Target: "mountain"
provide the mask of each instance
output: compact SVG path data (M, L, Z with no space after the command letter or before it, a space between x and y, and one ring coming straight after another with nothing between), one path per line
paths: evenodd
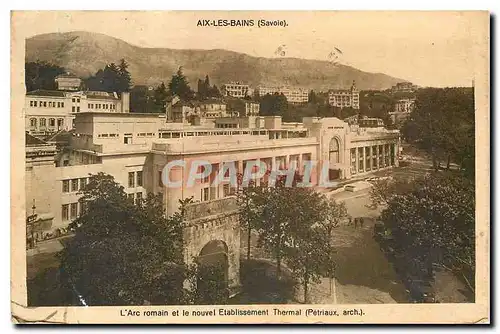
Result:
M203 50L156 48L145 48L132 45L116 38L101 34L88 32L70 32L66 33L53 33L34 36L26 40L26 61L44 60L63 67L80 77L87 77L111 62L118 63L122 57L129 63L129 67L134 83L138 85L156 85L162 81L168 82L180 65L194 90L198 79L208 74L212 83L219 85L233 81L248 83L253 87L260 85L288 85L323 91L338 88L348 88L354 79L359 89L386 89L403 80L380 73L365 72L349 66L334 65L326 61L310 60L294 58L273 58L253 57L246 54L224 50Z

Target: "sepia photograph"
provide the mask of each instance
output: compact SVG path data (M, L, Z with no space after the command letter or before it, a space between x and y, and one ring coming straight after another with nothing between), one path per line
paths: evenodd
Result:
M11 16L11 141L12 189L11 256L12 322L19 323L486 323L490 322L489 90L489 13L485 11L398 12L294 11L12 11Z

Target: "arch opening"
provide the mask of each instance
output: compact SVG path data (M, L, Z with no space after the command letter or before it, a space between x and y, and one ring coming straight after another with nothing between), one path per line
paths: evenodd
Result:
M337 180L341 178L341 171L338 167L338 165L341 161L340 150L340 144L338 139L334 137L330 140L329 147L329 180Z
M205 245L200 252L198 258L198 271L197 288L203 298L202 303L207 304L217 304L228 297L228 289L229 283L228 279L229 275L229 269L228 246L224 241L218 240L212 240Z

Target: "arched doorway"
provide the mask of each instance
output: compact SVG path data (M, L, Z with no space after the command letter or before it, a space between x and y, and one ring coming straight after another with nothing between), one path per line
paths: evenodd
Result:
M205 245L200 252L198 259L198 270L197 289L199 293L200 302L204 304L219 304L229 297L228 290L228 274L229 276L228 247L224 241L218 240L212 240Z
M338 165L341 161L340 150L340 144L338 139L333 137L330 141L329 146L329 180L335 180L340 179L341 175L341 171L338 167Z

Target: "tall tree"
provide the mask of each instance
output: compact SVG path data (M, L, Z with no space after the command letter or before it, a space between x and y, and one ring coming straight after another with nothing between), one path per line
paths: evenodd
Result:
M163 81L155 90L154 93L154 103L156 107L163 111L165 111L165 104L169 94L165 85Z
M388 203L381 216L382 221L391 230L398 249L406 258L408 263L414 264L414 268L419 268L415 274L432 275L432 265L437 264L461 277L471 291L474 291L475 263L475 188L473 182L459 174L450 172L444 173L434 173L416 181L413 187L408 188L404 191L386 196Z
M122 58L118 67L118 71L120 79L119 84L119 88L118 92L129 92L132 84L131 74L128 70L129 64Z
M267 116L283 116L287 113L288 105L286 97L282 94L276 93L272 95L268 94L264 96L260 99L260 114Z
M463 88L448 88L442 89L434 88L420 89L416 95L415 108L408 121L403 128L403 134L406 139L431 155L435 170L439 169L441 161L446 161L446 167L450 168L450 162L454 160L469 177L473 178L474 174L474 112L475 114L473 89Z
M181 66L175 75L173 75L171 80L168 85L169 92L173 95L177 95L181 99L187 101L194 97L194 93L189 86L187 79L184 75Z
M182 252L182 233L183 223L180 216L165 217L161 198L149 195L144 202L135 204L128 200L124 188L115 182L112 176L100 173L91 176L90 181L83 190L81 200L84 208L79 217L69 225L75 231L75 235L61 254L61 269L90 305L141 305L147 302L154 304L175 304L184 303L184 292L182 283L185 279Z

